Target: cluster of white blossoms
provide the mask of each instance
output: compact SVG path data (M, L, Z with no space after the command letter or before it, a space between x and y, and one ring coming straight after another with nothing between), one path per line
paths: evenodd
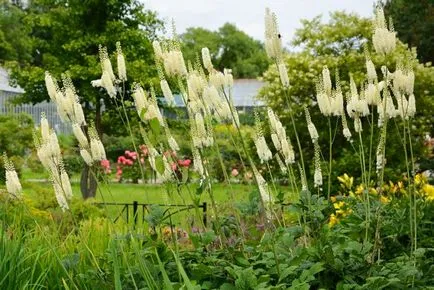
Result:
M293 164L295 161L295 154L292 146L288 138L287 138L285 129L280 121L278 117L270 107L267 111L270 125L271 137L273 144L277 151L281 153L284 158L285 165ZM281 161L279 156L278 161Z
M348 140L346 141L352 142L352 136L351 132L348 127L347 121L345 113L343 113L341 117L342 117L342 121L343 133L344 137Z
M361 90L360 94L359 95L357 87L352 76L350 74L350 94L348 98L347 99L347 103L346 108L348 115L352 118L357 119L358 117L365 116L369 115L370 112L367 100L365 97L364 90Z
M54 130L50 130L49 125L44 113L42 113L40 130L39 134L35 131L34 138L35 146L37 150L37 155L45 169L49 172L57 201L63 211L69 209L68 202L72 197L72 190L69 177L64 168L60 148L58 142L57 136Z
M97 134L89 134L89 139L84 133L82 127L86 125L83 111L71 79L68 75L63 75L63 89L60 90L55 79L46 71L45 79L47 91L50 97L55 103L59 114L63 122L67 122L71 124L73 133L79 143L80 153L84 161L90 166L95 162L105 159L105 151L102 143ZM42 140L47 140L50 134L48 128L48 122L44 115L41 117L41 133L43 137ZM57 144L57 136L56 141L52 143ZM43 141L40 146L49 146L47 145L42 145ZM55 135L51 134L53 139ZM90 129L91 132L94 129Z
M214 85L210 85L205 87L203 93L203 101L204 105L207 110L208 114L212 114L216 119L221 121L224 120L232 120L232 116L230 104L221 97L222 92L217 89Z
M162 115L158 106L154 90L151 87L151 92L150 94L144 91L142 87L138 84L135 84L132 95L135 102L136 109L141 119L144 120L149 121L156 118L159 122L160 126L164 127L165 123Z
M324 116L340 116L344 113L343 106L343 97L338 76L336 76L336 87L335 91L332 87L332 83L329 70L327 66L324 66L322 73L322 77L317 81L316 86L316 97L319 108L321 112Z
M124 81L128 80L127 79L126 69L125 58L123 54L120 42L117 42L116 45L117 62L118 76L119 80Z
M13 164L9 159L6 154L5 152L3 155L3 160L5 171L6 189L9 194L14 198L21 198L22 194L22 187L18 177L17 173Z
M162 78L160 81L160 86L166 101L169 106L171 106L175 105L175 102L174 97L168 83L166 79Z
M280 59L282 54L282 43L280 34L277 22L277 18L275 14L268 8L266 8L265 15L265 46L266 52L269 57L273 59Z
M192 140L194 148L200 149L212 146L214 142L211 125L208 124L207 125L201 112L196 112L194 116L191 117L190 122L190 127Z
M319 135L316 128L311 119L311 117L308 109L305 106L305 113L308 130L310 137L311 137L312 143L314 143L318 141Z
M201 176L201 178L205 178L206 177L206 173L200 153L198 149L194 147L193 148L192 152L193 156L193 170Z
M183 76L187 76L187 69L182 52L181 53L180 44L176 41L172 41L169 43L164 43L165 45L163 47L159 41L155 40L153 43L154 53L157 61L163 64L164 69L166 73L169 77Z
M203 47L201 51L202 55L203 64L206 69L210 72L213 70L213 66L209 49L207 47Z
M265 15L265 49L267 54L272 60L276 62L279 75L283 88L288 88L290 84L287 69L283 59L282 50L282 41L277 22L277 18L275 13L271 12L269 8L266 8Z
M323 183L322 182L322 173L320 163L320 148L318 142L319 136L316 128L311 119L311 117L309 111L307 107L305 107L305 113L308 130L313 144L314 144L314 164L315 168L314 175L314 186L317 187L321 187Z
M404 119L407 119L414 116L416 112L416 105L414 93L414 86L415 76L411 66L405 67L398 63L395 71L392 76L393 78L393 93L395 97L397 104L397 115Z
M261 122L257 113L256 111L255 114L255 133L253 138L257 153L258 156L261 161L261 163L266 162L272 159L272 154L266 142L262 129Z
M79 97L76 93L75 87L73 86L71 78L67 75L62 75L63 88L61 90L59 87L56 80L53 78L49 72L45 72L45 82L48 93L50 98L56 105L58 113L60 117L63 122L72 122L76 123L80 125L85 125L86 123L82 107L79 101Z
M393 28L392 20L389 20L389 29L388 29L383 9L379 5L376 10L376 13L374 21L374 32L372 38L373 43L375 51L378 53L386 54L390 53L395 50L396 44L396 33Z
M117 45L117 55L118 75L118 79L116 79L106 47L99 46L99 54L102 72L102 75L100 79L95 80L91 82L92 86L96 87L100 87L104 88L109 96L113 98L116 97L117 91L115 86L117 82L125 81L127 80L126 71L125 60L121 48L119 41L116 45Z
M320 148L318 142L314 142L314 186L322 188L321 187L323 183L321 166L320 165Z
M260 196L264 204L270 203L273 201L269 190L268 185L266 181L263 177L259 172L255 166L253 166L253 171L258 187L260 194Z
M384 154L385 138L383 134L381 134L380 137L376 152L376 170L377 174L382 171L383 168L385 167L386 161Z

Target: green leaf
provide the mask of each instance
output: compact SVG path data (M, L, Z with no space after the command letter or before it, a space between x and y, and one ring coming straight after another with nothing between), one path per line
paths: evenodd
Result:
M186 183L188 180L189 175L189 171L188 167L182 167L182 183Z
M154 118L149 121L149 124L152 131L155 135L156 138L158 139L161 134L161 128L159 120L156 118Z
M162 263L158 254L157 250L155 248L155 253L159 266L160 271L163 277L164 287L164 289L173 289L172 284L168 276L163 264Z
M162 156L157 156L155 159L155 163L157 171L161 174L163 174L165 169L163 158Z
M279 282L280 282L286 278L290 275L294 273L294 271L299 267L297 266L291 266L289 267L284 269L281 273L279 278Z

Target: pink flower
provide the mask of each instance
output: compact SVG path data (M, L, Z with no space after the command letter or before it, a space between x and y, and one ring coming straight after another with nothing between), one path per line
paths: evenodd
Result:
M186 159L182 160L178 160L178 164L182 167L189 167L191 163L191 160L189 159Z
M139 146L139 148L142 152L142 154L146 157L148 154L148 150L147 146L142 144L142 145Z
M120 164L124 164L124 163L126 159L124 156L119 156L117 160L117 163Z
M110 165L110 161L106 159L103 160L102 159L100 163L101 165L104 169L104 172L107 174L111 173Z
M175 163L171 163L172 172L173 170L174 172L177 168L177 164Z
M106 168L110 167L110 161L106 159L102 159L100 163L102 167Z
M235 177L239 175L239 173L237 169L235 167L233 170L232 168L231 174L234 178Z

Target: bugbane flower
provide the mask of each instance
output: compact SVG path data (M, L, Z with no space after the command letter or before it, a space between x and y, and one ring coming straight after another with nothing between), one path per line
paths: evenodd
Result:
M385 18L383 9L378 5L376 12L374 23L374 32L372 38L374 48L377 53L387 54L391 52L395 49L396 45L396 33L393 28L393 25L390 19L389 24L389 29L387 28L387 24Z
M163 54L160 43L156 40L154 41L152 42L154 43L152 43L155 56L158 60L161 60L163 58Z
M58 180L52 179L53 186L55 194L56 199L63 212L69 209L68 203L65 196L61 183Z
M47 70L45 73L45 82L48 94L49 94L50 99L54 102L56 102L57 92L58 88L56 82L49 72Z
M112 82L116 79L114 74L112 66L108 55L107 48L100 45L99 46L99 55L102 69L103 73L105 71Z
M314 186L317 187L321 187L323 183L322 177L322 173L320 163L320 149L318 143L319 142L314 142L314 163L315 167L314 174Z
M171 90L166 80L164 79L163 78L160 82L161 89L168 105L171 106L173 106L175 103L173 95Z
M286 88L289 87L289 82L288 73L286 67L286 66L282 61L278 66L279 74L282 85Z
M310 114L306 106L305 111L306 118L309 134L311 138L313 143L314 143L318 140L319 136L319 135L316 128L311 119Z
M91 154L89 153L87 149L81 148L80 150L80 154L87 165L91 166L93 162Z
M367 58L366 63L367 73L368 81L371 83L375 82L377 79L377 75L376 71L375 66L370 58Z
M22 193L22 187L17 174L14 167L13 163L9 159L6 154L5 152L3 155L3 160L5 171L6 189L9 194L14 198L20 198Z
M118 42L116 43L117 53L117 62L118 74L118 78L123 81L125 81L127 80L126 69L125 60L121 47L120 42Z
M272 158L272 154L267 145L264 136L259 135L259 136L256 137L254 141L257 151L258 156L262 162L270 160Z
M211 59L210 53L208 48L207 47L203 47L201 51L202 55L202 60L205 68L209 71L211 71L213 69L213 65Z
M266 52L269 57L273 59L280 59L282 52L282 46L280 34L279 29L277 23L277 19L275 14L271 12L269 8L266 8L265 15L265 46Z

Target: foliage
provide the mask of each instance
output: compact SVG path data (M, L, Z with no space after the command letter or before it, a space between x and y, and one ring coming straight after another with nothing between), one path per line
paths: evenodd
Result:
M144 9L143 5L134 0L111 1L63 1L31 1L27 7L20 12L23 16L25 27L22 27L31 39L29 51L32 57L28 60L18 58L18 62L8 64L12 67L12 80L22 87L25 91L21 101L35 103L47 100L48 96L44 84L44 71L50 71L58 80L65 71L70 75L87 115L96 121L97 128L101 130L100 110L102 100L106 108L114 107L113 101L101 91L96 91L91 85L91 81L100 78L98 51L98 46L102 44L107 47L109 51L114 51L117 40L121 42L123 52L129 61L129 74L131 81L152 80L156 73L153 67L152 49L151 40L155 37L155 33L161 28L161 24L154 13ZM110 123L103 128L110 132ZM129 89L131 83L127 82L125 86ZM110 116L116 117L116 113Z
M433 283L432 266L434 259L430 220L432 216L434 203L420 198L420 214L424 221L419 224L421 246L412 258L407 255L409 227L405 221L408 217L406 196L398 191L388 190L389 202L381 202L379 196L372 195L372 216L377 217L378 212L382 210L380 232L376 233L374 225L370 231L371 243L366 244L359 241L364 232L362 222L364 218L363 199L356 195L350 197L348 188L343 186L341 195L336 196L336 203L344 201L353 211L333 225L328 224L332 206L311 196L312 200L303 199L295 205L302 215L313 222L309 237L299 228L298 224L288 221L286 226L272 225L273 231L255 227L243 232L236 230L220 242L214 232L187 231L187 236L193 243L178 243L180 268L172 254L173 242L185 239L184 229L167 228L161 223L162 209L157 206L153 207L145 220L157 230L151 235L140 230L133 231L125 225L116 225L105 219L95 216L95 208L89 208L89 214L78 226L58 228L53 222L65 223L55 218L37 218L36 206L43 210L39 205L22 204L11 201L2 204L9 217L1 216L0 243L2 281L0 285L4 288L15 283L22 286L26 283L60 289L59 279L80 288L111 287L116 284L128 287L138 284L142 287L177 288L187 283L180 273L185 273L190 283L208 289L305 289L313 288L368 289L422 288ZM257 213L244 211L243 221L258 219ZM87 204L81 202L79 207L73 206L77 218L87 211L80 210ZM244 244L233 242L245 235ZM421 189L426 183L422 178L418 185ZM31 269L31 275L23 275L26 268ZM220 248L219 243L224 243L224 249ZM54 247L61 242L63 247ZM381 259L375 260L380 253ZM316 211L315 217L310 214Z
M32 137L33 123L31 116L24 114L8 114L4 115L0 115L0 152L5 152L14 162L17 170L20 171L24 161L23 157L33 145ZM0 183L4 183L4 171L3 160L1 157L0 162Z
M21 10L19 5L15 5L11 3L13 1L1 0L0 3L0 63L3 63L7 61L17 61L20 63L28 62L31 57L31 48L32 42L29 34L30 30L25 20L25 13Z
M207 46L212 53L211 57L214 64L217 69L223 71L224 68L231 68L233 73L236 78L255 78L261 76L263 72L267 69L269 63L261 43L247 35L246 33L238 29L234 24L226 23L216 31L211 31L203 28L197 27L188 28L186 32L180 36L183 42L186 59L194 63L201 54L201 49Z
M411 47L416 47L418 58L423 63L429 62L433 63L434 59L434 41L430 35L434 28L434 17L433 19L434 6L432 2L427 0L420 1L400 0L384 0L379 2L384 6L386 16L398 20L393 24L398 37L402 42L406 43Z

